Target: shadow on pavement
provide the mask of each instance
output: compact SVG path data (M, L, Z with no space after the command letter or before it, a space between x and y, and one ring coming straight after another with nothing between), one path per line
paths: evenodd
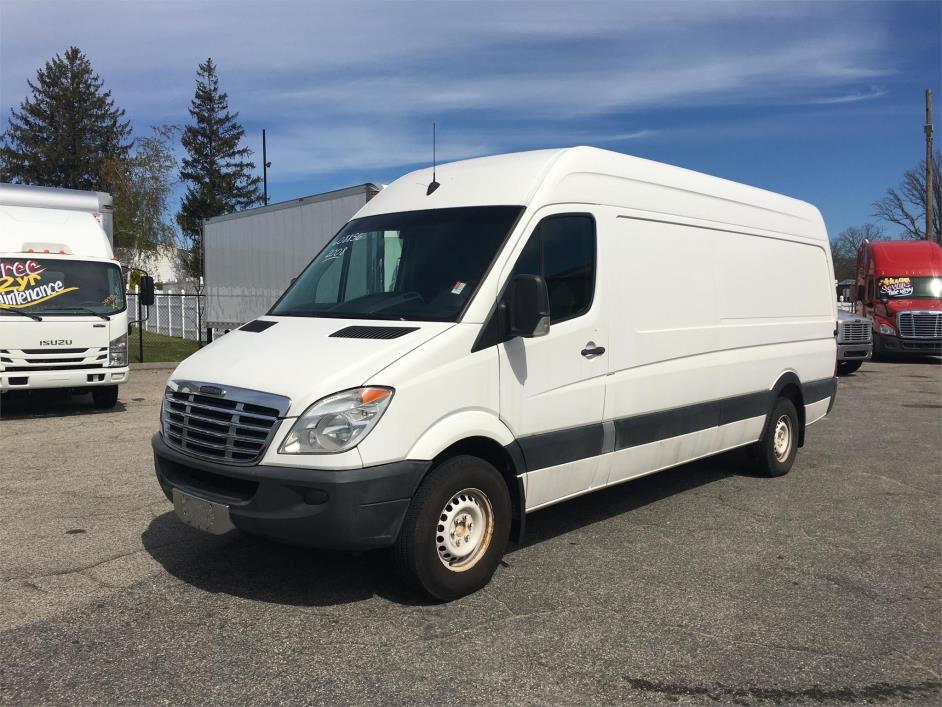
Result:
M184 525L171 510L153 520L142 535L143 548L173 576L201 590L231 595L250 600L297 606L329 606L361 601L377 595L402 605L423 605L431 602L408 588L397 578L387 552L379 551L355 554L289 546L235 531L223 536L208 535ZM510 545L509 554L674 495L738 474L748 474L748 465L743 452L735 452L692 463L597 492L548 508L528 517L525 543L521 546Z
M66 389L41 389L28 391L6 391L0 398L0 419L22 419L84 415L105 415L123 412L126 408L120 399L114 407L109 409L99 409L94 407L91 393L82 393L70 394Z

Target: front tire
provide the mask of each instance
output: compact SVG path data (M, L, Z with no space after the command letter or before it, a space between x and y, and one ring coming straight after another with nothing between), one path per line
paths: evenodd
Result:
M118 396L118 385L106 386L96 387L92 389L92 395L95 408L102 409L111 409L117 404Z
M797 453L799 434L799 422L796 407L789 398L779 398L773 408L764 435L752 448L752 456L755 461L757 470L762 476L775 477L788 473L792 466Z
M851 361L840 361L838 364L838 373L842 375L847 375L856 372L862 365L863 361L859 360L855 360Z
M393 559L400 574L410 585L440 601L451 601L479 590L489 582L505 552L511 526L511 503L508 488L500 473L488 462L473 456L457 456L444 462L432 470L422 483L412 500L393 550Z

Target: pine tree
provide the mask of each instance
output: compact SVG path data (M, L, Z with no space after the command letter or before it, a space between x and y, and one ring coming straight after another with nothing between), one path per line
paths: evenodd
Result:
M109 158L126 156L130 147L131 124L123 120L124 110L116 109L110 91L103 91L103 82L93 70L87 57L73 45L62 56L58 54L37 72L36 82L27 81L32 95L21 102L19 113L12 108L8 127L0 147L0 180L38 185L90 190L103 189L100 171L102 161Z
M183 159L180 175L182 181L188 185L177 219L188 248L186 266L191 275L198 276L202 273L202 222L209 218L254 206L261 202L260 177L251 175L256 165L250 160L252 153L250 149L240 145L245 132L237 121L238 113L229 113L228 94L220 92L216 66L210 58L199 66L196 91L189 112L195 124L186 126L181 142L188 155Z

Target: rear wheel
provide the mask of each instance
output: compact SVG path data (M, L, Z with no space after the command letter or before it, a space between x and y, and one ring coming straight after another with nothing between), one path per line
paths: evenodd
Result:
M790 399L779 397L774 406L763 437L752 448L752 456L757 466L757 471L765 476L774 477L786 474L792 467L797 451L799 431L799 423L796 408Z
M96 387L92 389L93 402L95 407L101 409L108 409L112 408L116 405L118 397L118 385L106 386Z
M458 456L444 462L433 470L421 484L411 503L393 551L394 561L401 576L414 587L441 601L449 601L477 591L489 582L503 555L508 541L511 521L510 497L506 484L498 471L484 460L470 456Z
M838 364L838 374L847 375L857 371L861 366L863 361L859 360L854 361L840 361Z

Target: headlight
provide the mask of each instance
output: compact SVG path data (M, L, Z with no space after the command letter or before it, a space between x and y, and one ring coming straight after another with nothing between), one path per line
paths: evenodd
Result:
M881 334L892 335L896 335L896 331L891 325L880 323L879 330Z
M318 454L343 452L355 447L371 430L379 420L393 396L393 389L380 387L366 387L341 392L322 399L310 406L297 420L281 445L279 452L287 454Z
M127 350L127 334L123 334L117 338L110 341L108 367L121 367L126 366L128 361Z

